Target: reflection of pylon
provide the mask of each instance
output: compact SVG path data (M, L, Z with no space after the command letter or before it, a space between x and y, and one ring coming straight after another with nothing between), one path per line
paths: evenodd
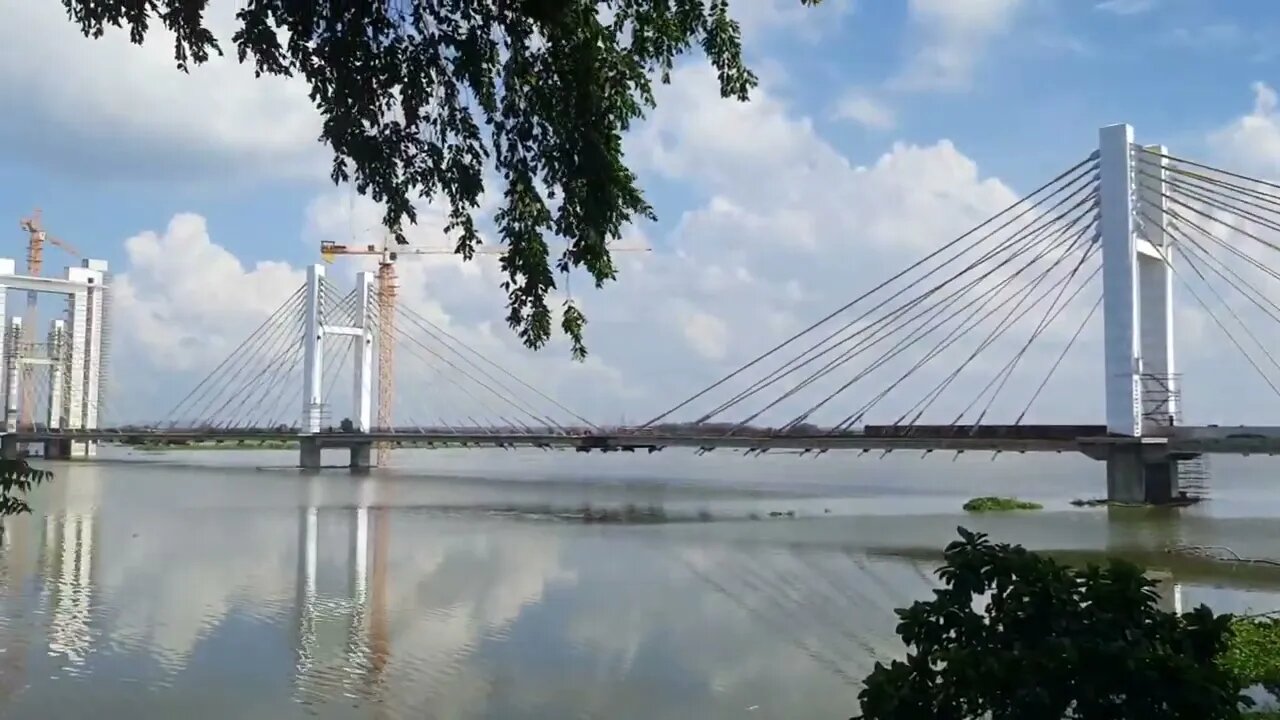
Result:
M370 585L369 648L370 653L369 678L371 687L378 689L384 677L390 654L389 627L387 613L387 569L389 549L389 510L385 507L378 507L373 512L373 530L372 575Z
M394 375L394 324L398 285L394 262L387 258L380 262L377 277L377 288L379 321L378 328L378 403L376 417L377 430L384 432L390 431L393 425ZM375 465L383 468L388 464L390 453L390 443L382 441L376 444Z

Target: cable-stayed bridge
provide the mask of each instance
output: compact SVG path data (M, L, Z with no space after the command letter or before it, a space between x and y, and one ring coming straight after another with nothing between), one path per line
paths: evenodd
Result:
M1280 280L1272 254L1280 251L1280 186L1173 155L1165 147L1135 145L1132 127L1120 124L1101 129L1098 149L998 213L932 251L640 426L604 427L590 422L410 307L381 301L371 273L360 273L349 292L312 265L305 282L199 385L180 399L164 420L144 427L24 427L4 435L4 452L15 454L20 443L131 439L157 442L283 440L299 443L302 467L317 468L324 448L348 448L353 469L381 464L395 445L522 446L634 451L675 447L743 449L748 452L911 451L1080 452L1106 462L1110 499L1157 502L1176 497L1187 463L1206 453L1274 453L1280 451L1280 427L1202 427L1185 422L1175 336L1187 313L1211 328L1265 387L1280 398L1279 364L1258 332L1280 322ZM1093 425L1031 422L1055 412L1046 389L1101 398L1102 415Z

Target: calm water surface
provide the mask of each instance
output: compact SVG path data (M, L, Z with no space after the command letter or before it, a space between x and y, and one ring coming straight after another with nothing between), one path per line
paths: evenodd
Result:
M1245 555L1280 558L1280 463L1215 459L1211 502L1181 511L1074 510L1068 501L1102 493L1101 466L1070 456L949 456L697 457L675 453L642 456L486 451L401 451L394 468L363 479L336 472L307 477L284 467L295 462L292 453L218 451L135 455L108 451L112 461L54 466L56 481L36 494L32 516L8 520L0 562L0 718L33 718L844 718L855 712L858 683L875 661L899 654L892 609L927 595L937 551L961 524L1037 548L1155 556L1171 542L1226 545ZM1221 611L1280 608L1280 574L1173 566L1184 605L1207 602ZM1014 494L1046 503L1042 513L969 517L957 510L964 500L978 494ZM633 524L583 523L587 508L646 520Z

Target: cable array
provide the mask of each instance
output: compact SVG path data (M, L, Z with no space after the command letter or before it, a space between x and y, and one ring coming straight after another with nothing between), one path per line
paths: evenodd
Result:
M190 392L165 415L162 425L171 428L214 430L225 429L270 429L281 425L296 427L300 419L302 324L305 300L303 287L294 292L236 347ZM279 401L281 395L289 397L288 409Z
M569 434L598 429L594 424L511 372L482 352L406 305L398 304L394 310L391 334L396 358L394 374L396 404L391 415L398 426L387 430L432 433L477 434ZM370 319L376 337L380 337L383 312L372 312Z
M1137 181L1141 191L1137 208L1139 231L1168 265L1179 287L1185 290L1193 306L1200 309L1269 389L1280 398L1280 363L1266 340L1258 334L1275 328L1269 323L1280 323L1279 288L1273 284L1280 276L1274 268L1280 247L1280 185L1231 172L1152 149L1135 146Z
M396 426L374 430L468 434L566 434L598 429L592 423L506 369L481 352L409 307L395 307L390 339L400 360L396 364ZM304 288L296 290L166 415L162 425L172 428L212 430L247 430L298 429L301 417L303 342ZM356 336L334 332L323 333L321 413L326 428L354 418ZM322 279L318 296L321 326L329 329L362 327L356 291L342 292L329 279ZM368 298L367 327L380 342L383 313L375 295ZM376 368L370 368L372 397L377 398Z
M1085 292L1098 276L1100 265L1097 237L1097 159L1096 152L988 219L642 426L671 433L693 428L700 433L847 433L873 420L904 427L935 416L952 425L984 422L1011 386L1010 379L1019 369L1035 373L1042 387L1061 363L1051 365L1047 376L1042 367L1025 361L1032 347L1062 340L1068 349L1080 334L1052 332L1065 316L1074 328L1092 314L1098 291ZM1020 423L1039 394L1038 390L1008 408L1010 419ZM686 422L677 422L676 413L702 409Z

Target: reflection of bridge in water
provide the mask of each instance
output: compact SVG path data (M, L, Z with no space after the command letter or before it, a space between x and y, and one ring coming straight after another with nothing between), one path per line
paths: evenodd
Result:
M375 506L375 482L366 479L361 483L357 505L351 508L321 507L314 481L305 485L308 497L298 510L298 546L295 612L296 616L297 689L305 696L318 678L329 680L340 674L346 691L356 691L367 696L379 693L390 656L387 585L390 521L388 508ZM320 552L329 527L345 523L346 537L345 557L346 577L335 583L324 582L320 568Z
M388 609L388 567L390 536L390 510L377 504L374 480L364 479L353 507L323 507L316 479L301 486L309 496L298 505L294 583L294 632L290 642L296 657L294 680L299 699L324 702L341 693L376 699L383 686L391 651ZM0 545L5 576L0 584L0 605L7 617L0 625L0 647L5 648L0 665L0 711L27 682L27 673L41 666L40 655L49 658L56 668L86 667L94 653L103 651L104 633L116 632L99 612L117 601L104 589L98 482L83 469L48 489L59 496L55 513L5 519ZM177 663L160 662L171 671L188 661L183 652ZM328 571L341 567L340 578ZM153 631L158 620L149 618Z

